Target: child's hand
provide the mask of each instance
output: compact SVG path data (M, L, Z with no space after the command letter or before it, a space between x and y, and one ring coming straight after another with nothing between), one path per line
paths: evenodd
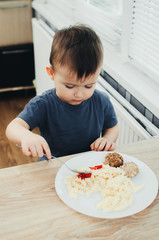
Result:
M107 139L107 138L102 137L97 139L90 145L91 150L100 151L111 151L115 149L115 144L114 142Z
M51 158L51 154L50 149L48 145L48 144L44 138L38 135L31 132L28 133L30 134L26 134L23 138L21 142L22 149L24 154L28 156L31 155L34 157L42 157L44 152L49 160Z

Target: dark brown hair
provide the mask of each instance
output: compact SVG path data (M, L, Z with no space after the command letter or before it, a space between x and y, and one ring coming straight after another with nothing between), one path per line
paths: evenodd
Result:
M71 72L76 73L78 78L86 77L95 73L98 67L102 64L103 58L103 48L100 39L97 35L94 30L87 26L83 25L78 25L74 26L67 28L60 30L55 33L52 45L50 57L50 63L52 66L54 71L56 71L56 67L61 66L67 66Z

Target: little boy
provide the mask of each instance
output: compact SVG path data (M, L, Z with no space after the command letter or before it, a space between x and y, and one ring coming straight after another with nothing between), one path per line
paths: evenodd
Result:
M116 115L113 107L107 95L95 89L96 82L101 70L103 59L103 50L101 42L99 38L93 30L86 26L82 25L77 25L57 31L54 37L50 57L50 66L46 68L48 74L55 84L55 89L51 89L45 92L40 96L36 96L26 105L24 109L8 126L6 130L6 134L9 140L22 146L23 154L28 155L37 156L41 158L44 152L49 160L52 154L57 157L92 150L100 151L104 150L106 151L115 149L115 142L118 136L118 128ZM38 126L40 130L40 135L35 134L31 131Z

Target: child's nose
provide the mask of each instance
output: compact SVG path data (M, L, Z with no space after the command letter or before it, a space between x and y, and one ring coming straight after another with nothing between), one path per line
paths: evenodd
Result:
M78 98L82 98L83 94L82 91L78 90L76 92L75 90L74 96Z

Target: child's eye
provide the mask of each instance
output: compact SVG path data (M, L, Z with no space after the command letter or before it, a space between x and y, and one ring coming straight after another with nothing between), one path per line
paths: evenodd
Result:
M73 88L73 86L65 85L66 88L71 89Z
M93 87L92 85L86 85L85 88L89 89Z

